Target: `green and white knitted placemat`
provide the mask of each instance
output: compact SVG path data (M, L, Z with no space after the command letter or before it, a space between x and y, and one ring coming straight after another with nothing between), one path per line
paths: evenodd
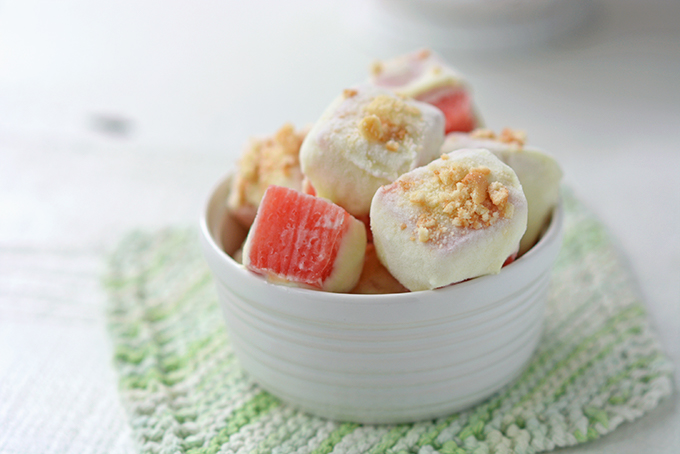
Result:
M593 440L652 410L672 389L672 368L650 326L628 270L616 253L604 229L583 206L567 194L565 201L565 242L554 271L543 338L531 363L520 378L478 406L437 420L401 425L362 425L329 421L294 410L259 388L240 367L231 349L211 277L200 251L196 231L171 229L151 234L135 233L125 238L111 259L106 285L110 296L110 330L115 344L115 360L120 376L120 390L141 453L327 454L332 453L458 454L467 453L538 453Z

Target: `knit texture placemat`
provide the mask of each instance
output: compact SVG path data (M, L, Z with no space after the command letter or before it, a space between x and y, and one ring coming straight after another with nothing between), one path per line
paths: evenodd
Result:
M212 279L202 257L195 229L170 229L152 233L135 232L125 238L111 258L106 284L110 296L109 321L115 348L115 361L120 377L120 391L141 453L277 453L321 454L334 453L446 453L536 453L593 440L650 411L672 391L672 367L658 343L628 269L595 217L571 196L565 194L565 242L554 270L542 339L530 364L520 378L477 406L438 420L398 425L363 425L330 421L299 412L259 388L240 367L230 345Z

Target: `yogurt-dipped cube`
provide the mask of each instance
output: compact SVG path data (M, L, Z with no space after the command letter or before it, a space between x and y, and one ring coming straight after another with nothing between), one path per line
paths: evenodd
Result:
M480 126L480 121L475 111L469 86L461 74L447 64L441 57L429 50L421 50L416 52L403 55L387 60L374 62L371 71L370 84L390 89L401 95L413 98L436 106L444 113L446 120L445 133L456 131L468 132Z
M404 173L430 162L438 157L444 136L444 118L442 113L431 105L404 98L384 89L366 85L345 90L326 110L312 128L302 144L300 151L301 168L319 197L326 198L346 209L351 214L358 217L366 216L369 212L372 198L379 186L391 183Z
M409 291L393 277L380 261L375 251L375 247L373 243L368 243L366 249L362 271L358 282L350 293L359 294L379 294L402 293Z
M434 289L482 275L498 273L506 260L515 253L526 228L527 204L521 185L514 171L487 150L469 149L443 155L440 159L403 175L393 183L379 189L373 199L370 215L374 243L379 259L396 279L411 291Z
M268 280L275 283L334 292L348 292L357 284L361 273L367 244L365 225L340 207L326 200L288 188L272 185L266 191L243 247L242 262L247 269L263 276Z
M527 229L520 243L519 255L525 254L537 241L550 219L552 211L559 199L559 189L562 172L558 163L553 157L539 149L525 146L526 137L524 133L506 128L498 135L489 130L476 130L469 134L459 133L448 134L441 151L445 153L464 148L481 148L488 149L515 171L523 188L528 204L528 214Z
M299 161L299 149L306 134L305 130L297 132L291 124L286 124L274 134L268 137L250 139L243 152L232 180L232 185L227 204L232 213L243 226L248 227L252 224L261 200L267 188L271 185L283 186L297 190L303 189L303 177Z

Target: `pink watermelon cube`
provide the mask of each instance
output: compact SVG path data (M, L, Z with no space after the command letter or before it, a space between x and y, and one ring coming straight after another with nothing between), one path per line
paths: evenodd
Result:
M362 270L367 241L364 224L353 217L342 208L326 200L284 187L270 186L265 193L244 246L243 263L246 268L265 277L271 282L335 292L348 292L356 285Z
M469 86L463 76L445 62L443 58L430 50L424 49L418 51L398 56L394 58L374 63L372 69L371 82L378 86L387 88L397 93L432 105L440 109L446 117L445 133L456 132L469 132L479 126L480 121L475 111Z
M478 124L478 120L475 114L471 98L468 92L463 89L453 89L445 93L441 93L437 96L424 97L420 99L433 105L438 108L444 113L445 119L445 134L452 132L469 132L475 129Z

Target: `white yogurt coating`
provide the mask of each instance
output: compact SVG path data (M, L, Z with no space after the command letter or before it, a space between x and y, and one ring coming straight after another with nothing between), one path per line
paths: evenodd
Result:
M440 92L444 88L467 88L467 83L461 74L453 68L446 64L444 60L434 52L425 49L386 60L375 62L372 67L370 81L373 85L389 88L402 95L430 102L428 93L435 91Z
M394 277L411 291L434 289L482 275L498 273L508 257L517 252L519 242L526 228L527 216L527 203L520 183L514 171L487 150L467 149L450 153L424 167L418 168L404 175L392 184L380 188L374 196L370 213L373 238L378 257ZM481 199L494 210L490 211L472 201ZM477 210L468 220L470 206ZM464 199L465 192L470 192L472 198Z
M364 223L350 216L350 224L342 239L332 268L332 272L323 283L321 290L331 292L348 292L356 286L360 279L364 262L367 241L366 234L366 227Z
M395 180L404 173L430 162L440 154L440 148L444 138L444 116L440 110L430 105L398 96L388 90L366 85L345 90L326 110L312 128L303 142L300 151L300 160L302 171L311 183L319 197L326 198L346 209L351 215L364 216L368 214L372 198L378 188Z
M465 148L483 148L489 150L515 171L523 188L528 204L528 212L527 229L520 243L519 255L525 254L538 240L543 230L549 221L552 211L559 199L562 172L558 163L554 158L542 150L525 146L523 134L507 129L499 137L488 131L474 131L470 134L464 133L451 133L447 135L442 149L443 153Z

